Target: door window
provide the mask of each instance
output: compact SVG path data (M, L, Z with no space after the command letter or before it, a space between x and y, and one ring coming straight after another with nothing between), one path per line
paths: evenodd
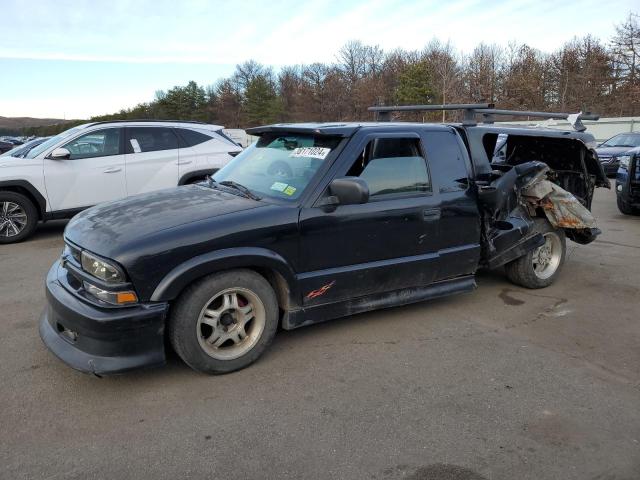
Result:
M109 128L88 133L77 138L64 146L70 153L69 159L79 159L108 156L121 154L120 147L120 142L121 128Z
M366 181L369 187L370 198L374 199L392 196L429 192L431 191L431 183L426 160L422 155L418 138L379 138L369 142L350 169L347 175L359 177Z
M178 149L178 139L172 129L164 127L130 127L128 131L127 153L139 153Z

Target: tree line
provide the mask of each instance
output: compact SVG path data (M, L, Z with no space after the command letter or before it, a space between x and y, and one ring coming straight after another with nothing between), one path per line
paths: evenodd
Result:
M616 26L612 37L604 42L590 35L572 39L552 52L543 52L524 44L511 44L506 47L481 43L469 54L458 52L451 43L434 39L421 50L398 49L389 51L353 40L340 49L334 62L286 66L277 71L253 60L237 65L234 74L209 86L198 85L195 81L157 93L153 101L111 114L93 117L92 122L119 119L167 119L194 120L223 125L228 128L243 128L277 122L373 120L373 115L366 109L372 105L451 103L495 103L499 108L574 112L589 111L605 116L631 116L640 114L640 16L631 12L624 21ZM408 113L397 116L402 119L457 121L456 112L422 114ZM52 134L69 127L68 124L34 129L33 133Z

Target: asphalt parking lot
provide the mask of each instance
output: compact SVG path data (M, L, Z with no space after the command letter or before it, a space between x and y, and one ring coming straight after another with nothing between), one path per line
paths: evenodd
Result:
M588 247L569 243L569 259L557 284L536 292L512 286L499 272L482 273L473 294L370 313L290 332L280 332L268 353L251 368L225 376L209 377L193 372L171 355L168 367L101 379L80 374L64 366L45 349L38 336L37 319L44 306L43 276L61 250L64 222L49 222L27 243L0 246L0 478L217 478L224 479L303 478L471 480L486 479L638 479L640 470L640 217L622 216L616 209L614 192L599 189L593 207L604 235Z

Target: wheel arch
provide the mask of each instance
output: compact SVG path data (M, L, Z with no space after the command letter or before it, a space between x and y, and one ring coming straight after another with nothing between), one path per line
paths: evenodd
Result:
M202 178L206 177L208 175L212 175L219 170L216 167L211 169L196 170L194 171L188 172L181 176L178 183L178 186L186 185L195 179Z
M300 302L295 273L285 259L278 254L268 249L251 247L242 247L215 251L195 257L174 268L161 281L155 289L151 297L151 301L171 301L178 297L186 286L206 276L223 271L241 268L254 270L268 281L276 293L279 305L282 310L288 310L297 306Z
M24 180L15 180L11 181L0 181L0 191L8 191L24 195L32 201L38 212L40 220L44 219L46 211L46 200L38 190L30 183Z

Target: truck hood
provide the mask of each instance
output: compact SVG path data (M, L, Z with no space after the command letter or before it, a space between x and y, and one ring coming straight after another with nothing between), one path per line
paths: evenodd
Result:
M145 237L157 234L161 231L203 220L265 206L268 204L202 185L189 185L133 196L126 199L105 203L88 209L75 216L68 224L65 230L65 238L81 247L98 254L112 258L114 253L132 242L144 241Z

